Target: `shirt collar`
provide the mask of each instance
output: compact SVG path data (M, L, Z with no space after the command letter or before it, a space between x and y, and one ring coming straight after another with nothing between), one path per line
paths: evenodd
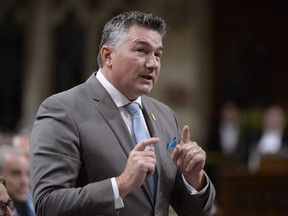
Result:
M102 69L99 69L96 75L96 77L106 90L112 98L117 107L122 107L130 103L131 103L131 101L126 98L128 97L126 97L110 83L103 74L101 70ZM132 102L136 102L140 105L141 109L142 107L142 101L141 96Z

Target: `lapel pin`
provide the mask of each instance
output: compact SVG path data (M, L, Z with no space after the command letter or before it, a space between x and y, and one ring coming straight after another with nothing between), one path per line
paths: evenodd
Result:
M158 121L157 120L154 114L152 113L150 113L151 117L154 121Z

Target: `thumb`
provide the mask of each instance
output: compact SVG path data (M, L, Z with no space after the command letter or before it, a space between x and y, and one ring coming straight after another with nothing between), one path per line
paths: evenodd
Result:
M189 126L187 125L186 124L183 128L182 132L182 136L181 141L180 143L182 144L180 145L190 142L190 135Z

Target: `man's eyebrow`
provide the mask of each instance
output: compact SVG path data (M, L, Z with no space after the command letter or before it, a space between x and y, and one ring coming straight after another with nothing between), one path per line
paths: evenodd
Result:
M151 44L146 41L142 40L137 40L133 43L136 45L140 45L153 46ZM162 45L156 48L157 49L161 51L163 51L163 49L164 49Z

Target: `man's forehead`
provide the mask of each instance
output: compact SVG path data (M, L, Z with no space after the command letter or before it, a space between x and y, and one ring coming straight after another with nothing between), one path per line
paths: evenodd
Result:
M143 45L156 47L158 49L163 49L162 41L162 37L157 31L150 29L142 27L136 26L135 28L130 30L128 34L128 36L126 42L129 42L136 45Z

